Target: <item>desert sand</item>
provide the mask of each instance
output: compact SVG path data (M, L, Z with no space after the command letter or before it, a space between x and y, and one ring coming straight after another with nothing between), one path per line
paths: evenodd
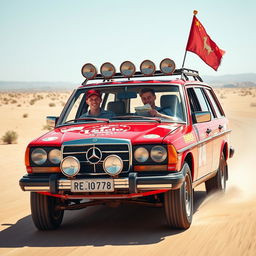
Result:
M230 121L230 126L232 130L231 141L236 151L234 157L229 160L229 179L226 193L206 196L204 185L200 185L195 192L195 209L193 222L189 230L183 231L166 228L163 210L158 208L149 208L141 206L122 206L118 208L109 208L105 206L97 206L77 211L66 211L62 226L57 231L38 232L33 224L30 213L29 192L22 192L18 184L19 179L25 174L24 159L24 154L26 146L32 139L46 132L45 127L45 116L50 115L59 115L64 104L69 96L70 92L15 93L0 93L0 114L1 118L0 133L0 138L9 130L15 130L18 135L17 143L6 145L0 142L0 200L1 204L0 219L0 255L91 255L95 256L106 255L183 255L256 255L256 170L254 161L256 161L255 147L256 143L256 89L244 88L246 89L216 89L217 94Z

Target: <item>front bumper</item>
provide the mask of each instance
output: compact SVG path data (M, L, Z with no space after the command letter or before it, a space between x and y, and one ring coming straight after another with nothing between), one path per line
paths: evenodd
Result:
M157 176L138 176L138 173L132 172L126 177L113 178L115 191L110 193L114 194L119 192L131 194L142 192L145 191L178 189L183 184L184 178L184 174L181 172L170 173L165 175ZM45 174L41 175L35 174L27 174L21 178L19 182L20 186L23 191L46 192L53 194L60 194L71 193L71 180L62 176L58 174ZM92 177L90 176L83 175L78 177L81 179L92 179ZM108 178L112 179L111 177Z

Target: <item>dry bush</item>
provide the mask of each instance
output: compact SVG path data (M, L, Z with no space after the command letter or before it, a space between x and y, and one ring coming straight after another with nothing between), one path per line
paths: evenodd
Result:
M9 130L11 131L7 131L4 135L3 137L2 135L2 141L7 144L12 144L17 142L18 135L15 131Z
M17 107L21 107L21 104L18 104Z
M43 130L49 130L47 131L53 130L51 129L53 128L48 125L44 125L42 129Z
M36 99L34 98L32 99L31 99L29 103L30 105L34 105L36 101Z
M26 114L25 112L23 115L23 118L27 118L28 116L27 112Z
M221 94L220 97L222 99L226 99L226 96L223 94Z
M10 104L11 103L12 104L16 104L17 102L17 100L11 100Z
M253 102L249 105L252 107L256 107L256 102Z
M56 105L56 104L52 102L50 103L49 104L50 107L55 107Z

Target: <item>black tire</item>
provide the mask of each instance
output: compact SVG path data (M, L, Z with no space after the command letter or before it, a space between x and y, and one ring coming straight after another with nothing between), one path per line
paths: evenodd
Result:
M55 229L59 227L61 223L63 218L64 210L56 210L56 206L60 204L60 199L53 197L48 196L33 192L31 192L30 202L31 204L31 212L33 221L36 227L40 230L50 230Z
M218 192L224 192L226 188L227 172L227 165L225 157L223 153L222 152L220 159L219 167L217 172L215 176L205 182L205 184L206 190L208 194Z
M184 163L182 170L183 173L185 173L185 180L181 187L176 190L172 190L165 192L164 200L164 204L166 219L169 226L175 228L185 229L189 228L192 222L193 212L193 193L191 173L189 165L186 163Z

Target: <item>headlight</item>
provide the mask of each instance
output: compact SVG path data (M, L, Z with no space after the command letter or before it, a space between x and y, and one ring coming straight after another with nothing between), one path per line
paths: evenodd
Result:
M150 155L153 161L157 162L160 163L158 162L162 162L166 159L167 155L167 152L165 148L161 146L154 146L151 150Z
M121 158L119 156L115 155L108 155L110 156L106 157L103 163L103 167L106 173L107 173L112 176L117 175L122 171L123 167L123 162Z
M80 164L78 159L74 157L70 156L64 158L61 163L60 167L63 174L68 177L72 177L76 175L79 172L80 168Z
M147 161L149 157L149 153L147 149L143 147L140 147L136 149L134 153L134 156L137 162L143 162Z
M31 159L35 164L40 165L44 164L46 162L47 158L47 154L45 150L41 148L37 148L33 150L31 154Z
M58 149L54 149L49 152L49 156L47 157L49 157L49 161L54 164L59 164L61 161L61 151Z

